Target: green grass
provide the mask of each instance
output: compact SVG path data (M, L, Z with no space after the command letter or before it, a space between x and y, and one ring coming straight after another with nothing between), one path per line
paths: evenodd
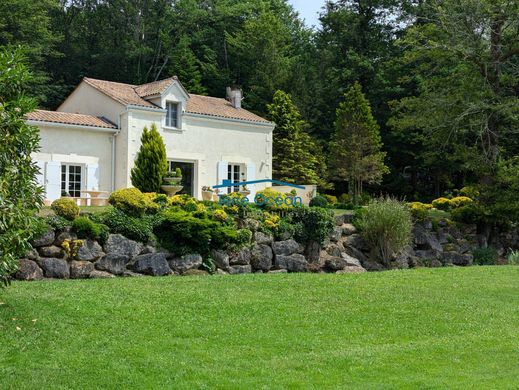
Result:
M84 212L88 212L94 214L96 214L104 212L109 210L112 206L79 206L81 211ZM45 206L40 209L40 210L38 214L42 217L50 216L51 215L55 215L54 211L52 210L50 206Z
M103 280L17 282L0 294L0 388L86 388L155 388L242 388L317 388L439 388L517 388L519 373L519 266L425 269L349 275L292 274L200 277L126 278Z

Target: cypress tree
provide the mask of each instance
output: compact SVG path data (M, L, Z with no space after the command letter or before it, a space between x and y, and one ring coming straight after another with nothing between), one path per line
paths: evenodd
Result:
M340 103L336 111L335 129L330 142L329 165L334 179L340 181L347 181L350 195L355 202L362 193L363 183L375 184L380 182L384 174L390 171L384 163L386 153L381 151L382 143L378 125L373 117L370 105L362 91L361 85L357 82L344 94L344 101Z
M326 169L322 157L322 150L305 130L306 124L302 118L297 108L292 101L290 95L278 89L274 95L273 102L267 106L268 112L268 118L276 124L273 134L273 178L291 183L326 185L323 176Z
M159 192L162 184L164 175L167 171L166 149L162 137L153 123L149 131L145 126L141 138L141 146L136 158L134 167L131 171L131 179L133 186L144 192Z

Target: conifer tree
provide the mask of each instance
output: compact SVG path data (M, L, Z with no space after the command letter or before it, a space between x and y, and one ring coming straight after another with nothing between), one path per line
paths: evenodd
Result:
M149 131L145 126L141 138L141 146L136 158L134 167L131 171L131 181L134 186L143 192L159 192L164 176L167 171L167 166L166 149L163 140L154 124L153 123Z
M188 38L182 38L171 54L171 61L172 65L169 70L169 74L176 75L187 90L192 93L205 95L207 92L206 88L202 85L202 76L200 63L193 52L190 47Z
M273 102L267 106L269 119L276 124L273 135L273 178L292 183L325 185L325 181L323 176L326 169L321 149L305 130L306 124L302 118L297 108L292 101L290 95L278 89L274 95Z
M361 85L357 82L344 94L344 101L340 103L336 111L335 129L330 142L330 148L329 162L333 179L340 181L347 181L350 195L355 203L362 193L363 183L375 184L380 182L384 174L390 171L384 163L385 153L381 151L382 143L378 125L373 117L369 103L362 91Z

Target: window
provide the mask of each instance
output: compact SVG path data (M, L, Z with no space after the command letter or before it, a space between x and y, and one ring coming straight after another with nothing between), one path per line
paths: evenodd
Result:
M79 165L71 165L67 164L65 165L61 165L61 193L68 193L72 197L81 197L82 171L82 167Z
M179 128L178 111L179 113L179 103L171 102L166 102L166 111L167 109L166 118L166 127Z
M229 180L234 183L239 182L241 181L240 172L240 165L236 164L229 164L228 167L228 180ZM239 186L236 186L232 187L232 192L237 192L240 190Z
M193 196L194 194L194 163L173 161L168 161L168 170L173 172L176 168L180 168L182 172L182 180L181 184L184 188L178 194L187 194Z

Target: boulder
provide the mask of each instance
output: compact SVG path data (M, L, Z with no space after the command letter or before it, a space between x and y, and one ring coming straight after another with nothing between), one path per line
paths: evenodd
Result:
M203 260L201 255L197 254L189 254L183 256L179 258L174 258L169 261L169 267L174 271L181 273L181 274L185 272L189 269L195 269L199 268L202 264Z
M385 269L386 269L383 265L375 261L370 259L366 259L365 261L362 261L362 267L368 271L381 271Z
M115 278L115 275L112 274L108 272L97 270L95 270L90 273L89 277L94 279Z
M260 221L250 218L246 218L248 219L240 219L238 222L238 227L241 229L248 229L254 232L260 229L261 225Z
M329 256L336 257L340 257L341 255L341 251L340 247L336 244L329 244L326 248L326 252Z
M343 214L337 214L339 215L335 215L335 222L336 226L342 226L345 222L345 218Z
M126 271L127 265L131 259L127 256L114 253L106 255L100 260L95 263L95 267L97 270L110 272L112 274L118 275L122 275Z
M103 257L105 254L102 249L102 248L95 240L88 239L83 242L83 244L78 251L76 256L77 260L84 261L89 261L94 262Z
M285 269L280 269L276 270L271 270L266 273L273 274L283 274L289 272Z
M80 279L89 278L92 271L94 271L94 264L89 261L72 261L70 264L70 277L73 279Z
M353 234L351 235L346 237L344 241L343 240L343 245L344 247L348 246L353 247L361 251L365 251L369 250L369 249L367 244L360 234Z
M51 229L50 229L41 236L35 239L31 240L31 245L36 248L39 247L44 246L48 246L53 244L55 238L55 234L53 230Z
M183 276L206 276L210 275L207 271L198 269L190 269L188 270L181 275Z
M223 270L227 270L229 267L229 257L228 253L222 250L212 250L211 255L214 262L217 268L219 268Z
M39 255L37 250L33 248L26 253L24 257L27 259L35 261L39 259Z
M338 271L337 270L336 274L358 273L368 272L367 271L367 270L362 267L354 266L348 266Z
M438 252L434 250L430 249L426 250L415 250L415 255L418 259L423 260L441 259L441 254Z
M235 265L229 267L229 274L244 274L251 273L252 270L251 265Z
M299 244L294 240L293 239L289 239L289 240L280 241L276 241L272 243L272 248L275 255L289 256L297 252L300 248Z
M357 229L356 228L353 224L349 223L346 223L342 225L342 234L348 236L357 233Z
M135 272L155 276L162 276L170 274L171 270L166 259L166 256L162 253L154 253L150 254L138 255L130 265L130 268Z
M353 210L347 210L342 214L344 222L345 223L351 223L353 220L355 216L355 211Z
M63 249L59 247L55 246L45 246L43 247L38 247L38 252L41 257L56 258L62 258L66 255Z
M303 255L297 254L286 255L276 255L274 264L276 268L281 269L285 269L290 272L306 272L308 269L308 263Z
M327 259L326 259L324 264L324 268L329 271L333 272L344 269L348 264L346 260L341 257L331 257Z
M217 268L215 272L215 274L220 275L228 275L228 272L225 271L219 268Z
M473 255L471 254L463 254L456 252L444 252L443 255L443 260L446 265L451 264L461 266L465 266L472 265L473 261Z
M367 260L366 256L359 250L357 248L350 246L346 246L348 245L344 246L343 245L345 253L354 258L358 259L362 262Z
M320 259L321 247L321 245L316 241L309 241L306 245L304 249L304 255L308 262L313 263L318 263Z
M234 265L246 265L250 264L251 258L251 253L250 249L246 248L244 248L239 251L240 252L232 253L229 258L229 263L231 266Z
M70 276L70 272L68 263L65 260L57 258L42 258L39 262L40 266L43 270L45 277L49 278L68 279Z
M256 272L257 270L268 271L272 266L273 252L270 246L263 244L259 244L254 247L251 251L251 260L250 262L252 267Z
M19 259L18 269L14 276L15 279L20 280L24 280L28 281L39 280L43 279L43 272L42 270L35 261L27 259Z
M256 243L259 244L271 245L273 241L273 239L272 235L266 234L262 232L258 231L256 233L255 231L253 238Z
M341 254L341 258L345 260L347 264L347 266L356 266L361 267L362 265L360 259L358 259L344 252L342 253Z
M141 254L157 253L157 249L154 246L150 245L145 245L141 251L140 255Z
M72 241L77 240L77 234L73 233L68 230L62 232L57 235L54 241L54 245L59 246L61 246L65 240Z
M143 244L129 239L119 234L110 234L104 246L104 250L106 254L115 254L128 256L131 260L132 259L140 254L143 248Z
M330 240L333 242L337 242L341 239L343 230L341 226L336 226L333 230L330 235Z
M441 263L442 262L436 259L434 259L430 261L429 266L433 268L440 267L441 267L444 265Z
M432 249L438 252L443 252L443 248L442 246L434 234L430 231L426 230L426 228L421 225L415 225L412 230L413 237L415 245L416 245L417 249L422 250Z
M121 275L124 277L144 277L145 275L128 270L127 270Z

